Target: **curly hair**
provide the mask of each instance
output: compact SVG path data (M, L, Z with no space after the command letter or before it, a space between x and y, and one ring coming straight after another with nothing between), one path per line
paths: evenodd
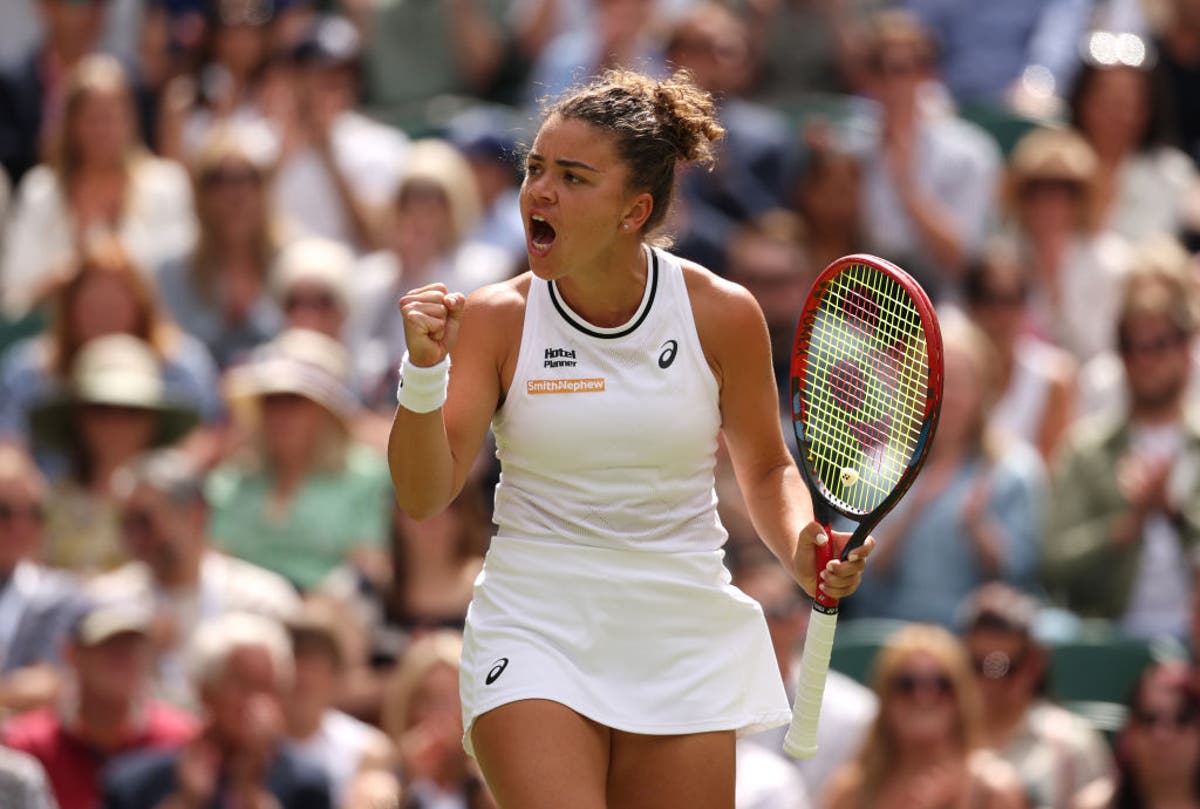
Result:
M714 160L714 145L726 132L717 121L713 98L695 85L686 71L677 71L668 79L658 80L628 69L609 69L591 82L550 106L546 115L583 121L612 134L616 140L617 153L630 169L630 185L632 189L648 191L653 199L653 209L645 224L647 233L663 222L670 208L676 164L681 162L709 166Z

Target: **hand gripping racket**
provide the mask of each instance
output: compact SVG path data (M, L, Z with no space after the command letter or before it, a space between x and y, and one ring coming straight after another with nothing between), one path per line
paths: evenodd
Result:
M891 263L870 255L851 255L834 261L815 281L799 320L791 364L791 410L800 456L799 465L813 498L814 516L832 539L816 549L817 570L822 571L835 552L829 525L836 513L858 523L840 558L857 548L910 487L933 441L942 396L943 366L941 333L930 299L912 277ZM837 621L838 601L818 592L806 636L792 721L783 748L792 757L809 758L817 752L817 726Z

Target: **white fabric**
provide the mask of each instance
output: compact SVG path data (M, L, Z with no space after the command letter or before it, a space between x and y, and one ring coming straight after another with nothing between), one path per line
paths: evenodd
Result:
M1037 445L1053 380L1055 376L1055 366L1060 363L1058 350L1038 339L1026 336L1019 339L1014 355L1015 360L1011 379L1003 395L993 408L990 417L993 423L1003 428L1007 435L1021 439L1031 445Z
M827 678L818 725L817 754L809 759L792 761L804 780L810 795L820 796L829 777L840 766L856 754L869 726L874 719L878 709L878 700L873 691L841 672L830 669ZM772 751L781 751L786 727L779 727L748 738L748 742L761 745ZM799 663L798 657L794 665L797 673L788 684L789 699L794 695Z
M324 713L317 731L311 737L301 740L293 739L289 742L293 748L312 763L325 771L329 778L335 806L340 805L351 780L359 770L365 752L379 731L371 726L340 711L330 709Z
M408 139L402 132L353 112L341 113L334 123L330 134L334 160L352 191L365 205L379 207L389 201L399 183L409 145ZM349 245L358 244L348 215L342 204L333 181L316 149L308 147L287 157L280 166L274 181L274 197L277 208L293 224L307 234L337 240Z
M28 172L19 185L5 241L6 248L0 280L4 309L11 314L20 314L30 302L30 294L74 251L76 222L69 211L56 175L48 166L40 165ZM185 170L173 162L156 158L146 158L138 163L132 174L132 181L123 215L116 234L144 273L149 275L162 263L189 250L194 243L196 224L193 216L191 183Z
M1183 548L1179 532L1161 512L1155 512L1145 520L1139 555L1138 568L1125 613L1120 620L1121 627L1127 634L1144 638L1167 637L1186 638L1189 626L1192 585L1191 574L1192 567ZM1152 464L1179 457L1186 437L1180 424L1170 424L1164 426L1134 428L1131 437L1131 449L1135 456Z
M761 746L743 740L738 742L736 750L736 770L735 809L810 809L813 805L809 798L803 779L792 765L781 756L770 751Z
M1112 230L1134 243L1159 235L1178 233L1187 221L1187 208L1196 193L1197 169L1185 153L1172 147L1165 146L1134 154L1122 162L1116 178L1117 192L1109 224Z
M466 750L473 755L470 732L474 719L490 710L517 700L538 698L558 702L608 727L640 734L683 734L735 729L742 736L788 722L791 714L760 605L732 585L720 551L658 553L497 536L490 547L468 611L460 675Z
M495 518L501 534L559 543L669 552L719 549L728 537L717 516L713 473L720 420L717 384L700 345L681 268L676 257L656 250L648 266L646 291L641 306L627 324L605 330L583 324L548 283L534 278L529 292L519 358L507 397L492 424L503 471L496 491Z
M1091 236L1080 236L1073 240L1062 259L1053 291L1042 290L1040 286L1031 302L1032 324L1037 335L1048 342L1061 346L1083 363L1114 347L1116 342L1116 324L1120 299L1132 259L1132 252L1127 242L1115 233L1105 232Z
M786 722L791 715L760 606L731 585L720 547L727 536L716 515L712 473L720 420L717 385L702 353L679 261L657 250L640 308L625 326L603 329L587 326L560 301L557 309L548 283L534 278L528 295L520 354L510 390L493 424L502 468L494 512L499 531L490 548L468 614L460 674L467 752L475 717L502 704L533 697L557 701L607 726L635 733L672 734L727 730L749 733ZM577 391L530 394L530 389Z

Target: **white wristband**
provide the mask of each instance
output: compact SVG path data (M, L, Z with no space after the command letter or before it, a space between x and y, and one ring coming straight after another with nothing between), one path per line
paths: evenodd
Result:
M439 409L446 402L450 359L448 354L441 362L429 367L420 367L412 364L406 351L400 364L397 394L398 405L414 413L427 413Z

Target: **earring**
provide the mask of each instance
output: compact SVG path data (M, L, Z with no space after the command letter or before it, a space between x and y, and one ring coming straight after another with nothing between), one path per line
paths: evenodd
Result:
M629 229L629 224L627 223L623 223L622 228L623 230L628 231Z

